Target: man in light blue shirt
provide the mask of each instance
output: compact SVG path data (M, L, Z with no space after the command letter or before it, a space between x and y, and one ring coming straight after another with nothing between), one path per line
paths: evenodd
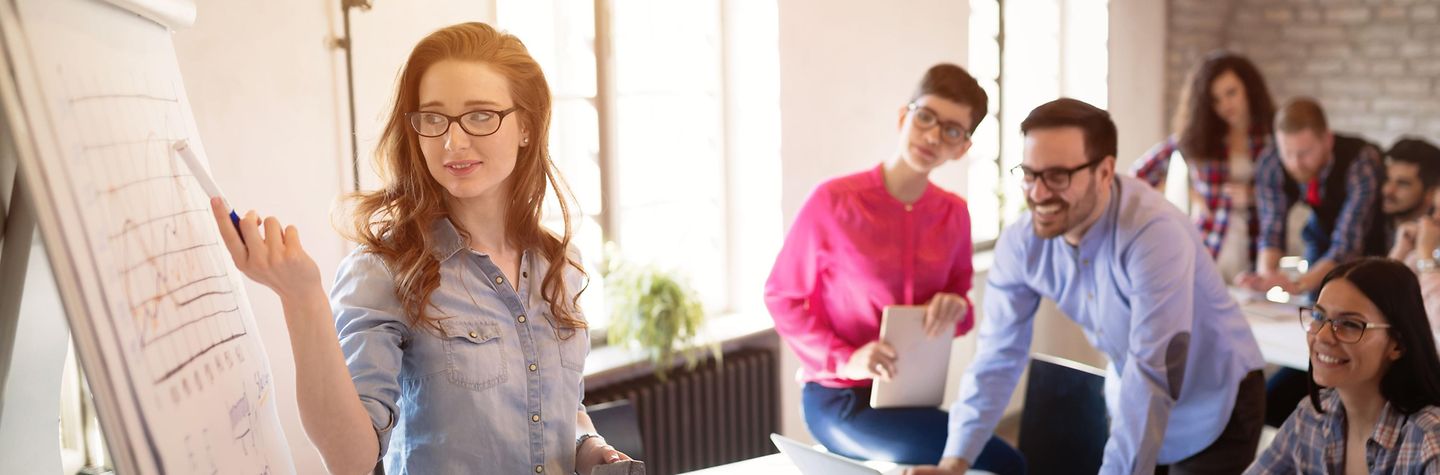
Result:
M1052 299L1064 313L1083 327L1087 338L1111 360L1105 388L1111 435L1105 446L1101 473L1240 473L1253 460L1260 433L1264 409L1262 359L1253 335L1189 219L1144 182L1115 175L1116 129L1107 112L1074 99L1060 99L1036 108L1022 124L1025 161L1013 171L1021 176L1030 212L1002 232L988 277L976 358L963 377L959 399L951 408L949 435L940 469L917 469L914 473L962 473L993 432L1028 361L1035 313L1042 297Z

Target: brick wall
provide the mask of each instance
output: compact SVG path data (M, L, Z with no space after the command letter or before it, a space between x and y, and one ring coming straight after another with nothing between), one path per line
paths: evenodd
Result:
M1298 95L1316 96L1326 108L1333 129L1358 133L1386 147L1403 134L1415 134L1440 142L1440 0L1169 0L1167 51L1167 111L1173 111L1183 79L1206 52L1221 47L1249 56L1263 72L1277 103Z

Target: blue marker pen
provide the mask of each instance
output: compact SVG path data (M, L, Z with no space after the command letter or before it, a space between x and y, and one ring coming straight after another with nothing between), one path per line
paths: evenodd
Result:
M174 143L173 148L186 164L205 192L208 196L221 198L222 202L229 203L224 198L218 187L196 156L186 140L182 139ZM230 217L238 235L239 231L239 215L231 208ZM242 243L244 238L241 235Z

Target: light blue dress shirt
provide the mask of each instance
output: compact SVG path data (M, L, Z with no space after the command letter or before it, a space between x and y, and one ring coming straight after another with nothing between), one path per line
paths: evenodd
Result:
M1111 424L1101 473L1150 473L1157 464L1175 463L1199 452L1215 442L1230 418L1241 380L1251 371L1260 369L1264 363L1252 333L1189 219L1147 184L1126 176L1116 176L1107 210L1074 247L1059 237L1043 240L1035 235L1029 213L1005 229L996 246L993 268L989 271L975 359L963 376L959 398L951 408L949 435L944 453L974 461L993 432L1028 360L1035 312L1043 296L1056 302L1060 309L1083 328L1087 339L1110 359L1105 391Z
M353 381L378 436L387 474L518 473L572 474L574 468L577 410L583 410L583 366L590 347L588 331L557 329L540 289L547 270L546 261L530 250L523 253L518 291L488 256L466 248L449 219L439 219L434 226L436 240L431 250L439 261L440 284L431 296L429 312L440 319L441 331L408 325L397 299L394 277L380 258L359 248L342 261L331 296L340 343ZM572 295L584 285L580 273L570 266L564 278Z

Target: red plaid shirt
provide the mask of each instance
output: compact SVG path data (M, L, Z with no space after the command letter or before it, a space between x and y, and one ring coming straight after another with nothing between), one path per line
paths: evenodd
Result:
M1232 197L1224 193L1224 185L1230 178L1229 161L1227 156L1215 160L1188 160L1191 189L1199 195L1207 212L1196 217L1196 222L1206 247L1213 257L1219 254L1223 238L1228 229L1232 203ZM1171 157L1178 155L1177 139L1173 136L1151 149L1134 164L1131 171L1134 176L1157 187L1167 179ZM1253 200L1249 208L1248 233L1251 260L1255 258L1255 246L1259 229L1258 217ZM1271 143L1269 134L1254 134L1250 141L1251 161L1257 160Z

